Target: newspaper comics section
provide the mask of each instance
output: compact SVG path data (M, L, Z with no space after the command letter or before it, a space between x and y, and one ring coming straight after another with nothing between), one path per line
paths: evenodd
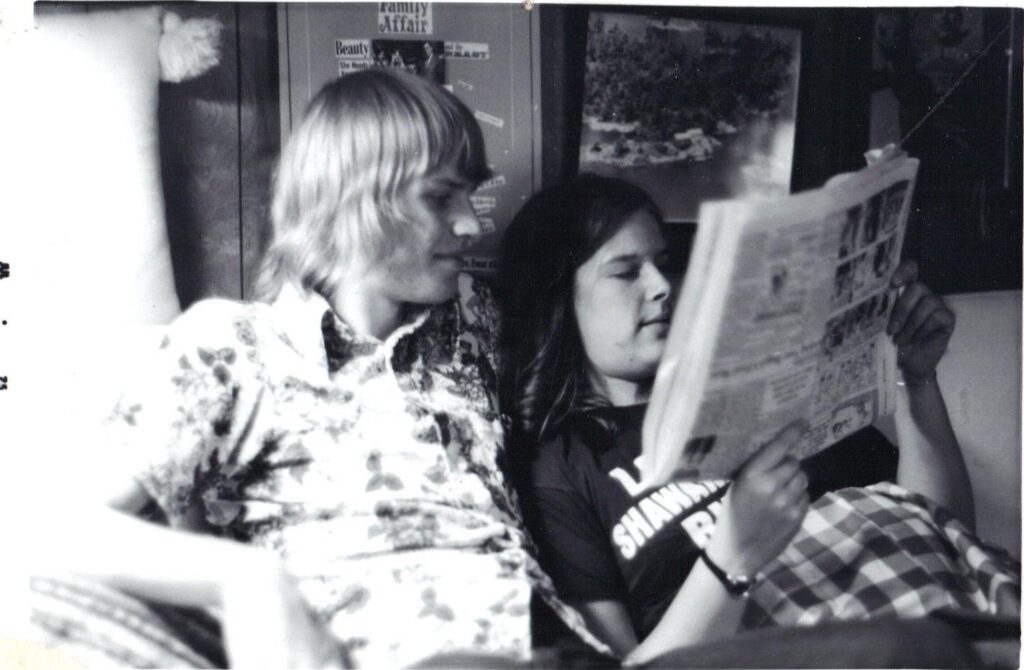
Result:
M659 376L651 396L652 437L662 447L651 446L643 467L652 466L650 484L676 478L706 479L731 476L758 446L770 440L783 427L800 418L810 425L793 452L807 458L895 410L896 351L884 331L898 294L889 286L899 260L918 161L900 155L851 175L839 175L821 190L752 205L741 201L717 202L702 210L702 227L719 233L698 234L695 249L709 249L703 257L715 259L704 282L685 285L679 304L696 305L686 317L690 323L709 324L709 328L678 331L689 337L675 338L677 314L663 360L680 362L669 377ZM697 407L696 416L678 408Z

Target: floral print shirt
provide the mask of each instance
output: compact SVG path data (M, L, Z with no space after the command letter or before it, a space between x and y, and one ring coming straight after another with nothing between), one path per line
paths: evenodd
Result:
M123 397L108 423L122 456L174 527L215 533L279 551L302 592L358 666L402 666L439 652L469 650L527 658L530 653L529 597L534 589L584 638L592 642L578 615L555 599L553 587L536 563L520 523L517 502L503 474L503 433L495 397L493 303L476 278L459 276L460 298L415 314L383 341L354 333L319 295L287 287L272 304L206 300L194 306L171 325L150 367L141 372L138 387Z

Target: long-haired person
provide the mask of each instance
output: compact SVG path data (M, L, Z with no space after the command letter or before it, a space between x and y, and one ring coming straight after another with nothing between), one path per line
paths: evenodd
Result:
M217 609L221 613L231 664L292 668L347 662L369 667L398 667L440 653L470 651L521 660L531 657L531 595L537 593L580 631L578 615L556 602L553 588L527 549L513 496L503 474L503 430L496 403L491 301L472 278L460 272L466 247L482 232L468 197L488 173L480 129L465 106L436 84L405 73L373 68L335 80L320 90L291 134L276 173L272 206L273 235L263 261L258 301L201 300L169 327L158 351L117 406L106 432L114 456L105 468L112 480L104 495L119 509L133 514L154 501L173 531L124 517L107 517L92 546L70 561L77 571L158 601ZM87 624L66 619L64 585L39 580L38 622L70 646L103 645ZM114 651L110 655L131 664L147 657ZM112 547L107 564L91 557L102 546ZM157 667L180 661L160 657Z
M581 611L593 630L629 662L644 662L671 649L728 637L743 628L803 624L894 615L920 616L939 607L1019 613L1020 565L1004 565L968 532L974 522L971 489L934 373L955 325L952 313L917 280L912 262L897 269L893 282L903 289L889 323L906 387L900 410L898 471L885 445L832 456L834 466L877 455L894 466L897 483L827 493L811 503L807 488L829 489L829 463L808 475L788 452L802 431L792 425L754 454L731 481L676 482L643 492L636 485L643 413L670 324L673 290L665 274L667 250L658 209L644 191L621 180L585 175L550 187L533 196L512 222L504 242L499 300L503 312L501 392L503 407L511 416L510 455L529 528L540 548L541 560L564 597ZM859 474L867 485L887 468Z

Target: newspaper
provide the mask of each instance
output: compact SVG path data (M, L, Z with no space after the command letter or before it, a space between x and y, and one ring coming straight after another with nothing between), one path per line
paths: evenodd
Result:
M755 450L793 421L803 419L810 426L793 453L803 459L895 410L896 351L885 329L897 295L889 285L900 255L919 161L900 154L854 173L836 177L819 190L771 200L710 202L702 206L691 261L666 342L643 427L643 449L638 463L645 487L676 479L730 478Z

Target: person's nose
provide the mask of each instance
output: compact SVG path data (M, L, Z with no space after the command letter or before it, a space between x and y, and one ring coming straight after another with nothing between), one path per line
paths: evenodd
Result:
M658 266L652 263L647 266L647 299L653 302L660 302L668 299L669 295L672 291L672 285L665 277L658 268Z
M453 235L461 239L466 245L483 233L482 225L473 207L469 194L458 198L452 213L451 228Z

